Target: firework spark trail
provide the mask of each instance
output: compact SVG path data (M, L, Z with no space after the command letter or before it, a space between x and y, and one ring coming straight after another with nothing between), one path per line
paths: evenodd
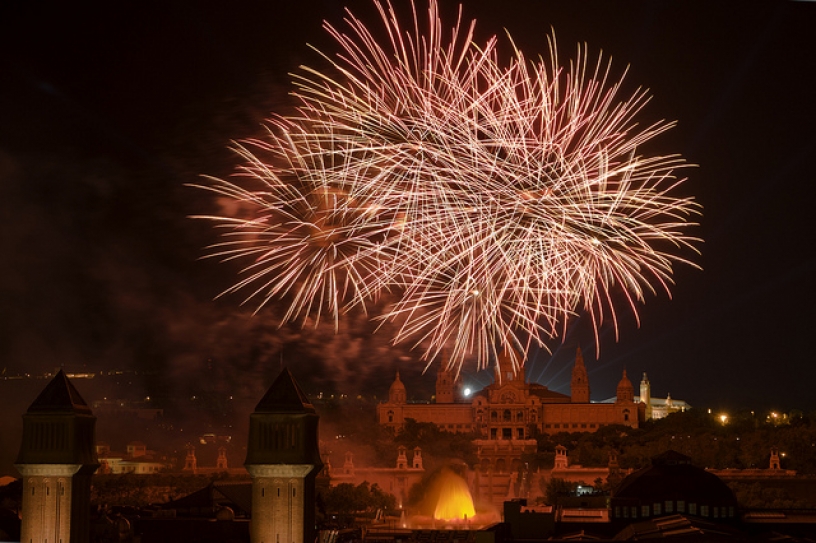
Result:
M404 29L392 5L375 1L387 38L381 44L364 23L347 11L346 32L324 25L339 47L335 55L320 53L332 68L326 72L305 67L294 79L298 114L270 120L269 137L236 147L244 163L237 181L213 180L206 188L240 204L249 215L209 217L227 230L225 241L213 247L213 256L248 261L243 279L226 292L248 289L261 306L276 298L288 300L283 322L327 312L336 323L343 311L375 299L386 289L402 297L379 318L400 323L395 341L411 341L421 348L429 363L446 348L450 365L457 367L473 356L483 368L502 346L543 344L565 327L569 317L582 309L590 314L596 331L608 319L617 331L618 319L615 298L620 294L637 319L637 304L659 288L668 293L675 262L692 263L679 255L698 241L687 234L690 216L700 211L692 199L673 196L680 182L673 172L687 165L679 156L641 156L640 147L674 125L663 121L640 128L636 119L650 99L645 90L620 99L622 79L611 78L611 63L599 57L593 64L583 47L566 69L559 66L553 37L547 61L529 62L518 48L505 67L499 61L494 37L480 47L473 42L474 22L463 26L461 9L452 31L444 33L436 0L429 0L427 31L421 30L421 16L414 4L411 25Z

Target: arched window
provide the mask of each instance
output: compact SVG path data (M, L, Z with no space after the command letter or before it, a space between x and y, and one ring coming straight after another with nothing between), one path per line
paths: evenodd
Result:
M508 422L512 420L512 415L510 410L504 410L503 415L503 420L506 422Z

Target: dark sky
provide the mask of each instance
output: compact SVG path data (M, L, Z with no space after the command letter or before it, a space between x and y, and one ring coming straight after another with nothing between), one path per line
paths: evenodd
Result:
M94 8L61 2L5 2L0 14L0 370L38 372L61 365L71 369L139 368L153 371L140 385L149 393L168 396L216 381L251 395L270 382L282 362L312 388L384 394L397 366L414 381L423 366L404 348L391 348L360 315L348 319L337 338L324 330L275 329L275 307L252 317L239 296L213 299L235 279L235 268L199 258L215 236L209 225L186 217L214 210L210 196L184 185L197 182L200 174L228 176L238 162L226 148L230 140L257 136L269 111L287 111L289 76L301 63L319 63L307 42L333 51L320 20L341 21L340 0L242 2L234 8L223 2L167 3L103 3ZM630 315L623 316L619 343L605 331L597 360L591 334L579 322L551 355L535 353L528 366L529 377L565 393L576 345L586 351L594 400L612 395L624 366L635 381L647 370L655 394L685 399L694 406L816 409L813 316L815 260L812 236L816 109L816 2L487 0L464 2L465 19L476 18L479 40L507 29L528 56L544 53L551 28L555 30L562 62L572 57L578 42L612 57L619 74L629 65L625 88L647 87L655 97L643 113L644 122L678 120L677 128L653 142L654 153L679 153L695 165L683 190L703 204L701 271L679 266L671 302L665 295L647 299L639 329ZM374 24L369 0L353 0L346 4ZM443 2L443 12L454 15L457 3ZM485 377L468 372L467 380L485 382Z

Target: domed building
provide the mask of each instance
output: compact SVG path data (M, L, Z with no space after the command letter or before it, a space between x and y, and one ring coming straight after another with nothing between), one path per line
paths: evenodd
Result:
M407 419L433 423L443 430L460 433L475 433L484 439L500 441L531 440L531 427L535 427L538 432L552 434L563 432L589 431L593 432L606 425L618 424L637 428L645 419L645 406L637 402L634 396L634 388L625 371L618 386L616 402L591 403L589 378L582 354L578 348L572 374L569 395L559 393L539 384L526 382L523 371L514 371L508 352L501 353L497 362L495 382L467 398L457 395L457 380L454 372L441 369L437 375L435 403L408 403L406 389L398 374L389 391L388 400L377 405L377 417L380 424L395 431L402 430Z
M671 450L652 458L650 466L632 473L623 480L614 492L611 501L611 516L614 521L632 522L637 520L677 514L700 517L721 522L737 521L737 501L732 491L719 477L693 465L689 457Z

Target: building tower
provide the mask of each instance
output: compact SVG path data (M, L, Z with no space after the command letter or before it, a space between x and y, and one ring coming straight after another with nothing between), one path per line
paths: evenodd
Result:
M185 464L181 471L188 471L193 473L197 473L197 459L195 453L195 448L192 444L188 443L186 447L187 452L185 458Z
M632 384L627 375L626 369L624 368L622 378L617 387L616 398L616 403L634 403L634 389Z
M623 478L618 460L618 453L614 449L609 451L608 460L608 470L607 483L614 488Z
M569 462L567 453L567 449L561 445L557 445L555 448L554 470L566 470L569 466Z
M228 460L226 454L226 448L222 445L218 450L218 456L216 462L216 468L219 470L228 471Z
M412 464L413 469L423 469L423 465L421 453L421 448L418 446L413 449L414 454L412 459L413 465Z
M437 374L436 385L436 397L435 399L437 404L446 403L454 403L455 399L455 391L456 377L454 372L447 369L444 360Z
M252 543L312 543L315 539L315 478L322 468L318 444L318 417L313 406L294 380L289 370L284 368L250 416L249 438L245 465L252 479L252 514L250 524L250 539Z
M581 349L578 346L575 363L572 373L571 384L571 403L590 403L590 389L587 371L584 362Z
M398 448L398 453L396 463L396 468L400 470L408 469L408 463L406 453L406 447L401 444Z
M644 371L642 379L640 383L640 402L645 403L645 416L646 420L652 420L653 412L651 402L651 393L650 384L647 375Z
M769 470L780 470L781 468L780 460L779 451L778 447L774 446L775 447L771 447L770 453L770 457Z
M402 405L406 403L407 392L405 386L400 379L399 372L397 370L395 379L389 390L389 403L398 405Z
M95 449L95 416L61 369L23 415L23 435L21 447L15 466L23 477L21 540L30 543L87 543L89 539L90 488L91 476L99 466Z
M502 384L511 382L515 382L523 384L525 382L524 361L524 357L519 355L518 351L513 347L509 345L505 345L502 351L497 357L494 381ZM514 361L513 355L515 355L518 366Z

